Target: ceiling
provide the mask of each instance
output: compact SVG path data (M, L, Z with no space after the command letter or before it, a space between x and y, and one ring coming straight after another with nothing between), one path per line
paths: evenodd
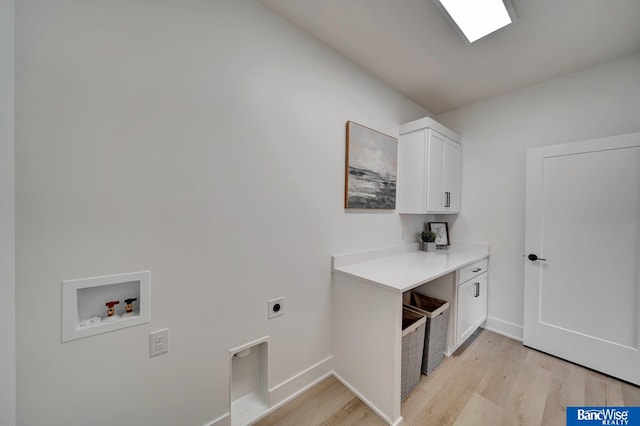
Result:
M264 5L364 68L434 114L440 113L552 78L635 53L640 52L640 0L511 0L519 18L512 24L472 44L466 43L446 21L431 0L258 0Z

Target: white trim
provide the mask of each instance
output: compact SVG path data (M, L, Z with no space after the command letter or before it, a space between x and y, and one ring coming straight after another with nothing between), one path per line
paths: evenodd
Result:
M231 424L231 418L230 413L227 413L223 415L204 425L205 426L230 426Z
M353 387L345 380L337 374L338 373L333 372L334 377L338 380L354 394L371 409L383 420L389 424L393 426L398 426L403 423L403 419L401 416L394 422L392 421L385 415L371 402Z
M329 371L331 372L326 373L297 391L289 396L283 399L269 409L269 413L275 411L289 402L294 399L301 395L315 386L328 378L333 375L333 372ZM264 417L268 414L264 414L266 415L262 417Z
M459 142L461 139L459 135L453 131L430 117L426 117L419 119L400 125L399 130L399 134L401 135L409 133L427 128L433 129L447 137L457 142Z
M294 399L332 375L332 362L333 356L329 356L323 360L313 365L269 390L269 394L270 406L256 421L260 420Z
M230 358L232 358L234 354L253 347L254 346L267 342L268 344L269 339L269 335L267 335L263 337L237 347L229 350Z
M332 363L333 355L328 357L311 366L281 383L269 389L269 408L262 413L259 417L252 419L252 422L256 422L272 413L281 407L302 394L329 377L334 374L332 370ZM231 412L226 413L203 426L231 426ZM238 352L261 343L268 342L268 335L262 338L230 350L231 354Z
M522 342L523 340L523 326L512 323L508 321L502 320L492 317L487 317L486 322L483 327L485 329L510 338Z
M291 399L291 396L285 396L278 398L279 394L291 395L291 393L286 393L286 389L294 387L295 389L301 389L295 385L295 381L309 383L310 376L315 378L310 380L316 383L321 378L325 378L332 374L332 362L333 356L331 355L315 364L302 371L294 376L275 386L269 390L270 400L270 406L281 405L284 399ZM302 387L308 388L309 384ZM304 380L306 375L308 380ZM295 393L300 393L299 390Z

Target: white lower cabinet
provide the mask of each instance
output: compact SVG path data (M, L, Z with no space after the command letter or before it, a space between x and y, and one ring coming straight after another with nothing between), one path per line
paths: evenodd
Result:
M487 314L487 272L465 282L457 287L457 315L456 342L462 343L486 320Z

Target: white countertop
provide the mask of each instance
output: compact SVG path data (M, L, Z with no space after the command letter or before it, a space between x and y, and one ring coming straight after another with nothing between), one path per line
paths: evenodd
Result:
M348 254L332 256L332 267L334 272L368 282L374 285L383 287L395 292L402 292L407 291L427 282L483 259L489 256L489 245L479 244L453 244L446 250L440 250L436 253L429 253L418 251L417 243L405 244L405 245Z

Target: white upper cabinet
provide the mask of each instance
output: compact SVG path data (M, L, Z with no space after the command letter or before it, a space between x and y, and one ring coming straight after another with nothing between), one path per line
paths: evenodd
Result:
M458 135L430 118L424 118L400 126L397 188L399 213L421 214L446 213L458 213L460 209L460 139Z

